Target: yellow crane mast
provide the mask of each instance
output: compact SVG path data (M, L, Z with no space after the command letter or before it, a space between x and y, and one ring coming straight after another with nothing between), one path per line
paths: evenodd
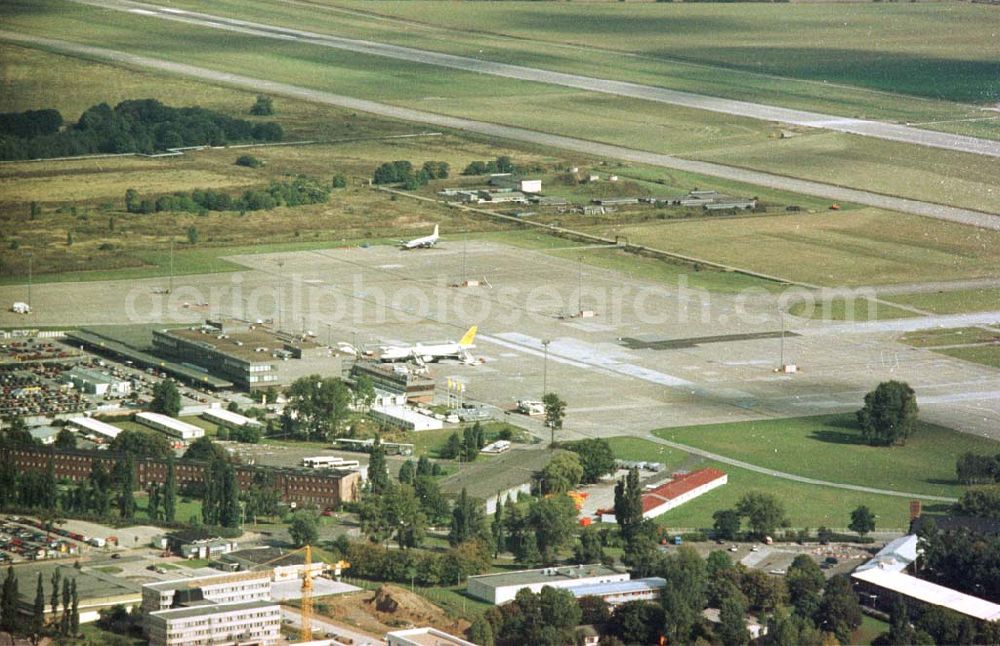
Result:
M307 642L312 640L312 621L313 617L312 594L313 587L311 565L311 546L307 544L304 548L304 565L302 577L301 596L301 620L300 641Z

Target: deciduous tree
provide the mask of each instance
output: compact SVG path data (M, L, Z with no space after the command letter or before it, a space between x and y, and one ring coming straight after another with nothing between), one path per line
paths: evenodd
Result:
M918 408L914 390L906 383L892 380L882 383L866 395L864 406L857 413L857 419L865 439L870 445L883 445L904 444L916 427Z

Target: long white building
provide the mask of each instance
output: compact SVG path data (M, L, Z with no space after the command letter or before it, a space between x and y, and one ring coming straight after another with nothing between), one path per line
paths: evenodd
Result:
M152 412L141 412L136 414L136 421L153 429L178 438L185 441L191 441L203 437L205 433L204 429L198 426L184 422L166 415Z
M567 588L630 581L630 574L626 571L617 569L598 564L593 564L518 571L467 577L467 594L497 605L513 600L518 591L526 588L538 594L544 586L556 588Z
M159 611L149 614L146 624L150 646L225 646L241 644L255 644L261 646L278 644L281 639L280 629L281 618L279 605L270 601L252 601L239 603L198 605Z
M123 429L89 417L81 417L71 418L68 422L69 426L86 434L90 434L101 437L108 440L114 440Z
M217 407L213 407L205 410L202 414L203 418L220 426L232 429L241 429L245 427L259 428L264 427L259 421L225 409Z

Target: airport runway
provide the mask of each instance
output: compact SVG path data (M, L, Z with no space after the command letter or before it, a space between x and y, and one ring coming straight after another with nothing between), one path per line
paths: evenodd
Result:
M74 0L83 4L218 29L235 31L261 37L302 42L319 46L502 77L561 86L762 120L830 130L886 140L989 156L1000 157L1000 141L991 140L921 129L899 124L852 118L709 96L639 84L558 72L364 40L345 38L314 32L270 25L215 15L163 7L153 4L123 0Z
M887 379L906 380L918 393L922 419L972 434L1000 439L1000 393L997 370L897 342L904 328L993 323L1000 313L959 317L930 317L852 324L785 317L787 337L783 343L773 334L781 329L775 294L705 294L707 301L669 285L589 265L582 268L575 260L480 240L459 245L446 242L433 249L410 253L386 246L240 255L228 259L247 268L238 272L175 277L172 295L157 293L167 279L34 284L32 325L47 326L155 322L196 323L208 316L231 314L271 319L280 310L287 331L313 330L320 338L369 345L455 340L474 322L481 326L474 353L483 363L441 362L430 367L442 393L447 379L466 383L466 398L509 411L517 399L539 399L545 383L569 402L563 439L644 434L655 428L856 411L871 386ZM491 286L461 289L449 286L465 275L485 278ZM19 300L24 286L0 286L0 300ZM582 302L597 314L586 319L569 316ZM783 359L800 366L797 375L775 371ZM13 314L0 311L0 326L25 324ZM656 342L714 336L702 343L666 345ZM83 314L73 304L83 301L92 304ZM280 292L284 310L274 305ZM629 338L648 344L624 343Z
M508 126L443 115L344 96L318 90L142 56L60 40L0 30L0 40L76 56L156 70L259 92L265 92L388 117L499 138L572 151L604 158L617 159L716 177L843 202L849 202L1000 231L1000 217L989 213L902 198L707 162L693 161L666 155Z

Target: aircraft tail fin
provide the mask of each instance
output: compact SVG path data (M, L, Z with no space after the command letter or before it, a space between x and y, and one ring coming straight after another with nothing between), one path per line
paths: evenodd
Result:
M474 341L478 328L479 327L473 324L465 334L460 340L458 344L461 347L468 347L473 345Z
M437 224L435 224L434 230L432 235L435 237L438 237L439 235L439 225Z

